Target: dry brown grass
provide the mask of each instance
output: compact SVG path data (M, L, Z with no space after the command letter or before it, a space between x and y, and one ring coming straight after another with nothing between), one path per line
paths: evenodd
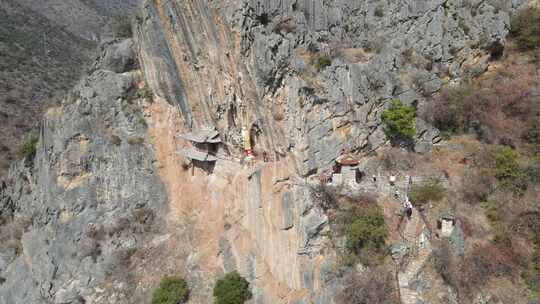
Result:
M140 145L144 143L144 138L140 136L132 136L128 138L128 144L133 145Z
M433 261L435 269L446 283L456 289L460 300L467 303L473 299L478 291L484 288L491 280L504 278L513 282L519 278L518 257L516 257L515 252L508 248L499 247L489 243L478 244L464 257L455 256L446 241L442 241L438 246L434 253Z
M463 178L460 189L464 202L470 204L477 204L483 202L487 200L489 194L494 190L494 186L496 181L491 172L485 169L476 170L472 169L468 169L468 170L464 172Z
M439 145L423 159L417 159L413 172L430 172L443 171L447 173L449 188L447 199L436 205L425 214L429 225L434 223L441 212L452 210L461 223L465 237L465 256L457 257L447 252L441 252L444 248L436 249L436 268L445 281L455 287L458 291L461 301L468 304L480 289L492 291L493 286L511 286L516 290L521 290L521 296L518 292L510 298L516 301L520 300L526 287L520 276L524 270L523 261L530 261L535 253L531 244L532 237L539 233L537 198L540 194L532 185L522 197L516 197L502 189L496 190L494 151L498 146L483 143L469 134L453 137ZM485 216L491 216L492 211L496 211L497 218L491 219ZM441 246L434 240L435 247ZM504 239L509 238L509 242Z
M390 148L379 155L379 159L381 160L383 165L386 170L391 171L401 171L401 172L410 170L414 168L418 162L419 155L397 148Z
M26 229L32 224L32 220L27 217L20 217L18 218L1 218L0 223L0 243L6 248L14 250L16 254L21 254L23 249L21 241L22 236Z
M114 135L111 135L109 139L112 144L116 146L119 146L121 143L121 138L119 136L112 134Z
M456 88L446 88L442 90L441 94L422 111L422 115L429 121L449 133L469 133L474 134L484 141L490 143L500 143L508 145L522 145L526 143L519 138L528 138L537 146L532 148L538 148L540 137L533 131L540 123L540 99L531 95L531 90L540 84L537 74L537 67L535 62L522 53L508 52L501 60L492 63L487 72L474 79L469 83Z
M362 48L343 48L338 50L338 56L342 58L346 61L350 63L367 62L371 60L371 59L375 54L371 52L369 52Z
M287 33L291 33L296 31L297 27L297 25L293 17L286 17L277 24L274 28L274 32L281 33L279 32Z
M337 298L337 303L342 304L387 304L398 303L397 294L395 288L393 275L388 271L382 268L374 268L363 274L353 273L348 274L344 279L343 287Z
M477 288L485 284L490 277L499 277L504 276L509 277L513 277L517 276L517 262L515 254L510 249L498 247L491 244L480 246L476 248L463 260L458 279L460 287L468 293L476 292Z
M285 113L284 115L283 111L277 110L275 110L272 115L275 121L283 121L285 118Z
M531 97L530 91L539 85L537 66L533 61L527 62L523 56L510 53L492 64L488 72L473 80L470 101L475 103L472 118L480 122L483 132L480 137L478 133L467 130L458 135L453 135L434 147L433 151L421 157L403 155L391 150L381 158L385 170L397 170L402 174L420 175L428 173L441 172L445 173L448 196L439 203L431 205L424 214L428 225L433 227L440 213L451 210L461 222L465 238L465 255L459 258L440 245L436 238L433 240L439 264L434 265L445 281L457 289L462 303L470 303L480 290L498 295L500 299L510 299L509 303L523 303L526 285L521 277L534 260L535 252L532 240L540 233L538 199L540 192L537 180L530 178L528 190L522 196L518 197L498 186L496 176L496 153L500 148L499 144L511 145L523 161L519 165L525 170L532 162L526 160L538 154L539 143L534 141L536 136L533 132L527 142L522 136L523 130L539 128L531 119L540 115L540 100ZM505 295L498 292L497 287L511 288L515 292Z

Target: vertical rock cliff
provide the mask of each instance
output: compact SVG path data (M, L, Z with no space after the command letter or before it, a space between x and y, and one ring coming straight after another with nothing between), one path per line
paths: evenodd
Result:
M141 67L148 83L160 100L168 102L154 105L152 117L160 117L154 138L162 166L161 175L169 191L173 208L181 210L176 216L180 218L188 216L203 236L193 244L198 263L205 281L216 273L237 269L246 274L254 286L256 303L330 303L339 285L334 253L326 247L321 234L328 228L326 215L311 199L310 176L328 169L343 151L366 152L376 150L386 143L379 116L393 98L421 108L426 98L438 91L443 83L453 82L482 73L496 53L492 50L504 47L512 4L497 5L483 2L473 7L467 2L421 1L391 2L385 3L340 1L329 3L322 1L226 1L209 2L147 1L138 17L137 32ZM227 149L209 176L201 171L191 177L179 165L188 161L173 153L189 146L188 141L175 139L175 135L211 127L218 129ZM237 159L241 154L241 129L244 125L254 131L254 148L258 155L267 155L271 162L239 167ZM438 139L438 132L419 119L415 147L418 152L427 151ZM218 251L219 261L211 261L212 253ZM235 226L228 217L234 215ZM188 277L196 273L190 268ZM195 293L204 296L197 287Z
M126 275L125 262L141 244L145 244L159 228L167 209L167 198L163 184L155 173L153 152L146 135L146 125L141 106L143 101L134 97L137 73L130 70L132 65L103 60L93 72L82 80L59 107L49 109L41 123L39 146L35 157L13 166L0 191L3 245L0 251L0 269L2 280L0 287L0 303L102 303L118 298L128 302L129 291L113 279ZM106 50L115 54L116 58L135 59L131 40L110 44ZM111 296L111 291L119 289L121 293Z
M193 129L212 124L219 128L225 141L237 146L244 111L249 123L260 131L255 148L273 155L294 154L299 173L304 176L329 166L342 149L353 151L369 151L379 148L385 141L380 125L380 113L392 99L399 98L402 102L421 106L426 97L437 91L443 83L477 75L485 70L496 46L504 47L509 25L509 11L518 3L494 4L483 2L473 5L467 2L424 1L379 3L368 1L353 2L292 1L229 1L186 3L174 1L147 1L139 20L139 35L141 61L151 87L169 102L180 107L186 126ZM438 138L437 132L419 120L417 150L429 149L429 145ZM321 59L331 60L321 67Z

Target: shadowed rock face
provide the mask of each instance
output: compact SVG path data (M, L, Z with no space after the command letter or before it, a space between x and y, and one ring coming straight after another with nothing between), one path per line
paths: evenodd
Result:
M453 4L436 0L387 1L386 5L364 1L259 1L238 0L204 1L146 1L138 15L135 39L104 43L98 60L63 102L45 113L36 158L15 164L0 188L0 236L10 246L0 247L0 303L147 303L161 276L181 273L192 290L192 303L211 303L213 283L222 273L237 270L250 281L255 303L331 303L341 284L336 254L323 235L328 229L328 220L307 181L330 166L341 151L370 152L386 143L379 116L393 98L421 108L426 98L438 90L444 82L457 81L484 71L489 57L484 48L494 42L505 43L511 5L518 6L519 0L497 9L485 1L473 9L458 1ZM185 159L174 153L188 144L175 135L205 127L216 127L226 150L209 174L200 168L185 170ZM267 153L270 162L248 166L237 160L242 152L240 131L243 124L253 128L255 153ZM427 150L438 137L438 131L418 119L416 150ZM156 95L153 103L136 93L145 81Z
M137 248L149 241L160 228L166 208L167 195L161 182L155 174L153 152L148 146L142 112L137 108L142 101L132 97L136 74L119 68L125 62L134 60L133 51L115 60L105 60L95 71L80 82L61 106L49 109L42 122L38 151L32 169L22 162L15 166L4 183L0 196L0 216L6 224L2 228L2 236L6 235L9 225L18 225L18 219L28 219L22 234L11 239L17 246L0 247L2 260L0 272L4 282L0 286L0 303L109 303L110 291L100 293L94 291L115 278L115 297L129 298L126 270ZM108 44L107 53L130 48L130 40Z
M38 127L39 118L43 113L44 109L61 100L66 92L78 81L85 66L92 61L96 47L100 40L111 35L103 32L104 27L114 14L129 14L138 2L137 0L117 1L92 0L80 1L62 1L5 0L0 3L0 153L0 175L4 175L11 161L16 158L15 153L25 136Z

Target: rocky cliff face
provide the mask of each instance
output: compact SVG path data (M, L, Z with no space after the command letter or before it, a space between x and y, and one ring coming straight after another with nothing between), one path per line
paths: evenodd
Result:
M111 300L110 289L114 285L124 291L114 296L126 298L130 291L107 278L126 275L125 262L141 244L145 244L159 228L166 210L167 197L162 183L155 174L154 154L146 139L146 125L140 108L142 101L133 96L137 77L136 73L118 69L121 64L101 65L79 83L60 107L49 109L42 122L38 152L34 159L14 166L7 179L2 185L1 200L2 233L4 240L0 256L2 283L0 287L0 303L98 303ZM118 44L109 46L124 58L133 58L134 53L130 49L132 42L128 40Z
M154 1L146 1L136 19L135 43L129 40L108 43L90 75L84 78L58 108L49 109L42 123L38 151L33 163L19 163L12 168L0 194L1 228L9 246L0 248L0 303L147 303L151 290L163 275L179 273L185 276L192 291L191 303L211 303L212 285L222 273L237 270L250 280L255 303L333 303L344 269L339 266L334 248L324 236L329 222L310 185L343 152L367 153L386 145L380 115L393 98L421 108L426 98L438 91L442 84L480 74L505 43L510 13L520 2L416 1L255 1ZM192 145L177 135L210 127L218 129L222 143L214 166L192 164L177 151ZM438 140L437 131L418 119L415 149L422 153ZM255 153L260 156L252 163L242 160L241 128L245 125L253 131ZM147 84L154 93L153 99L140 94ZM133 69L137 52L141 70Z
M422 105L424 98L434 93L445 83L476 75L485 70L492 53L504 46L509 24L509 12L516 3L421 1L388 3L339 1L330 4L322 1L225 1L197 4L155 1L146 3L139 31L143 66L152 89L172 103L179 106L187 126L197 128L206 125L215 125L221 130L226 141L236 145L243 111L247 112L247 120L261 131L256 147L271 154L283 155L291 151L297 158L297 166L302 176L329 166L342 149L353 151L367 151L376 149L384 144L379 115L391 99L398 98L404 103ZM417 149L424 150L437 138L437 133L419 120ZM325 65L322 60L332 59Z
M114 15L127 13L137 5L138 1L48 1L4 0L0 5L0 120L2 124L0 131L0 175L5 175L11 161L15 159L17 149L29 132L34 131L38 126L39 119L34 118L42 116L44 109L60 101L62 97L79 79L83 70L93 59L98 42L110 36L110 33L104 33L103 29Z

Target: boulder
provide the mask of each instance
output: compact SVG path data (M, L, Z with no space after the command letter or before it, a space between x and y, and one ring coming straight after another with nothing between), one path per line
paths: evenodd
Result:
M101 45L102 52L101 53L101 58L98 63L99 68L111 71L117 73L122 73L134 70L137 66L136 54L134 50L134 43L132 39L126 39L122 40L115 40L106 42Z

